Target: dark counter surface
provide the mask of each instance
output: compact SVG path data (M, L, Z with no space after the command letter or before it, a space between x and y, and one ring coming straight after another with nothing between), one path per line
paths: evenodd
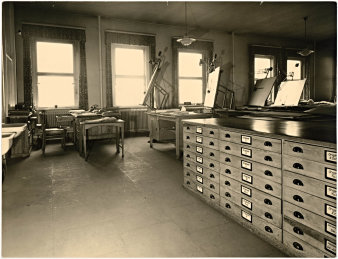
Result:
M230 117L228 118L219 118L197 119L183 120L183 122L187 122L195 124L199 124L224 127L229 128L233 128L246 131L254 131L260 133L266 134L271 136L275 135L310 140L335 144L336 142L336 119L322 117L314 118L310 120L303 120L297 121L266 117L253 118L247 117L243 118L237 117Z

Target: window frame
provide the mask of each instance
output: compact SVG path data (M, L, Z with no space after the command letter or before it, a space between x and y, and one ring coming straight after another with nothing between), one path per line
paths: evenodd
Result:
M185 102L180 102L179 90L180 86L179 83L180 79L202 79L202 102L193 105L203 105L205 97L206 87L206 79L207 81L206 74L206 70L204 66L202 66L202 76L200 77L180 77L179 74L180 69L179 66L180 62L179 61L179 57L180 53L187 53L198 54L202 54L202 57L203 61L206 57L206 55L205 51L196 49L194 49L178 48L177 51L177 91L178 89L177 94L178 105L183 105L184 103Z
M32 61L32 82L33 102L34 106L40 109L44 109L59 108L63 109L74 108L79 108L79 87L80 65L80 55L79 51L80 49L79 42L74 40L64 40L54 39L38 38L34 38L31 45ZM73 82L74 90L74 106L58 106L56 103L52 106L38 106L39 101L38 86L38 75L49 76L66 76L73 75L74 83ZM42 42L67 44L71 44L73 48L73 73L46 72L37 72L37 42Z
M110 45L111 51L110 56L111 54L111 69L110 74L111 72L112 86L111 84L112 90L112 103L113 107L130 108L138 108L143 107L142 102L138 105L131 105L133 106L128 105L124 106L125 105L116 105L116 91L115 87L116 83L116 79L117 77L126 78L144 78L145 80L144 91L144 97L147 91L150 78L150 72L151 70L149 61L150 59L150 47L145 45L133 45L120 43L116 43L112 42ZM116 48L137 49L142 49L144 52L144 76L122 75L117 76L115 70L115 61L116 63L115 54L115 50Z

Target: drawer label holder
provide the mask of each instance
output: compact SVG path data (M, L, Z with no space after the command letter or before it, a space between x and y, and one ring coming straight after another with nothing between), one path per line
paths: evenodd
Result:
M328 204L325 204L325 215L327 215L331 217L336 218L336 208Z
M203 142L203 138L198 136L196 136L196 142L202 144Z
M247 161L241 160L241 168L246 169L252 171L252 163Z
M203 174L203 168L199 166L196 166L196 171L199 173Z
M202 157L196 156L196 162L203 164L203 158Z
M336 163L337 159L336 158L336 152L330 151L325 150L325 161L328 162Z
M251 146L252 142L252 138L249 136L241 135L241 143L248 144L250 144Z
M243 218L248 221L252 223L252 215L251 214L246 212L246 211L241 210L241 214L242 218Z
M336 188L326 185L325 186L325 196L331 198L336 199Z
M252 184L253 182L253 176L243 173L242 174L242 180L248 183Z
M251 189L241 185L241 193L242 193L250 197L252 196Z
M197 191L200 191L198 192L203 193L203 188L202 187L197 185Z
M203 132L203 131L202 127L196 127L196 133L202 134Z
M326 167L325 170L325 178L331 180L336 181L337 177L336 179L336 170L332 169Z
M326 221L325 222L325 232L334 236L336 236L336 225L330 223Z
M243 198L241 198L241 204L245 207L251 210L252 210L252 202L249 201Z
M203 178L201 176L197 175L196 174L196 179L199 183L203 184Z
M198 146L196 146L196 152L202 154L203 154L203 148Z
M326 250L334 254L336 254L336 244L326 239L325 240L325 250Z
M250 149L241 147L241 155L251 158L252 158L252 150Z

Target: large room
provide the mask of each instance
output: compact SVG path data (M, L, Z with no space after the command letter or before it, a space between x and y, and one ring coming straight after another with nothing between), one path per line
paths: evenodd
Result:
M336 257L336 125L337 3L333 1L284 2L266 1L38 1L7 1L2 3L2 193L1 257L88 257L92 258L151 257Z

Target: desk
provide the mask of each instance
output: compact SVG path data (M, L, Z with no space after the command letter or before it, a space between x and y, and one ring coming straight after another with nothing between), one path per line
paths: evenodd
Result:
M105 126L112 126L116 127L116 145L117 153L121 152L120 151L120 146L122 150L122 157L124 157L124 121L119 119L117 121L113 122L101 122L93 123L84 121L79 124L82 126L82 131L83 147L85 159L86 161L88 157L87 154L86 142L87 138L87 130L94 127ZM121 142L120 139L120 132L121 134Z
M147 113L149 121L148 123L150 132L149 134L150 142L150 147L152 148L154 139L158 141L169 140L175 140L176 146L176 158L179 159L180 157L180 151L183 150L183 138L182 119L191 119L208 118L212 117L212 113L205 113L183 112L176 111L174 112L158 112L152 111Z

